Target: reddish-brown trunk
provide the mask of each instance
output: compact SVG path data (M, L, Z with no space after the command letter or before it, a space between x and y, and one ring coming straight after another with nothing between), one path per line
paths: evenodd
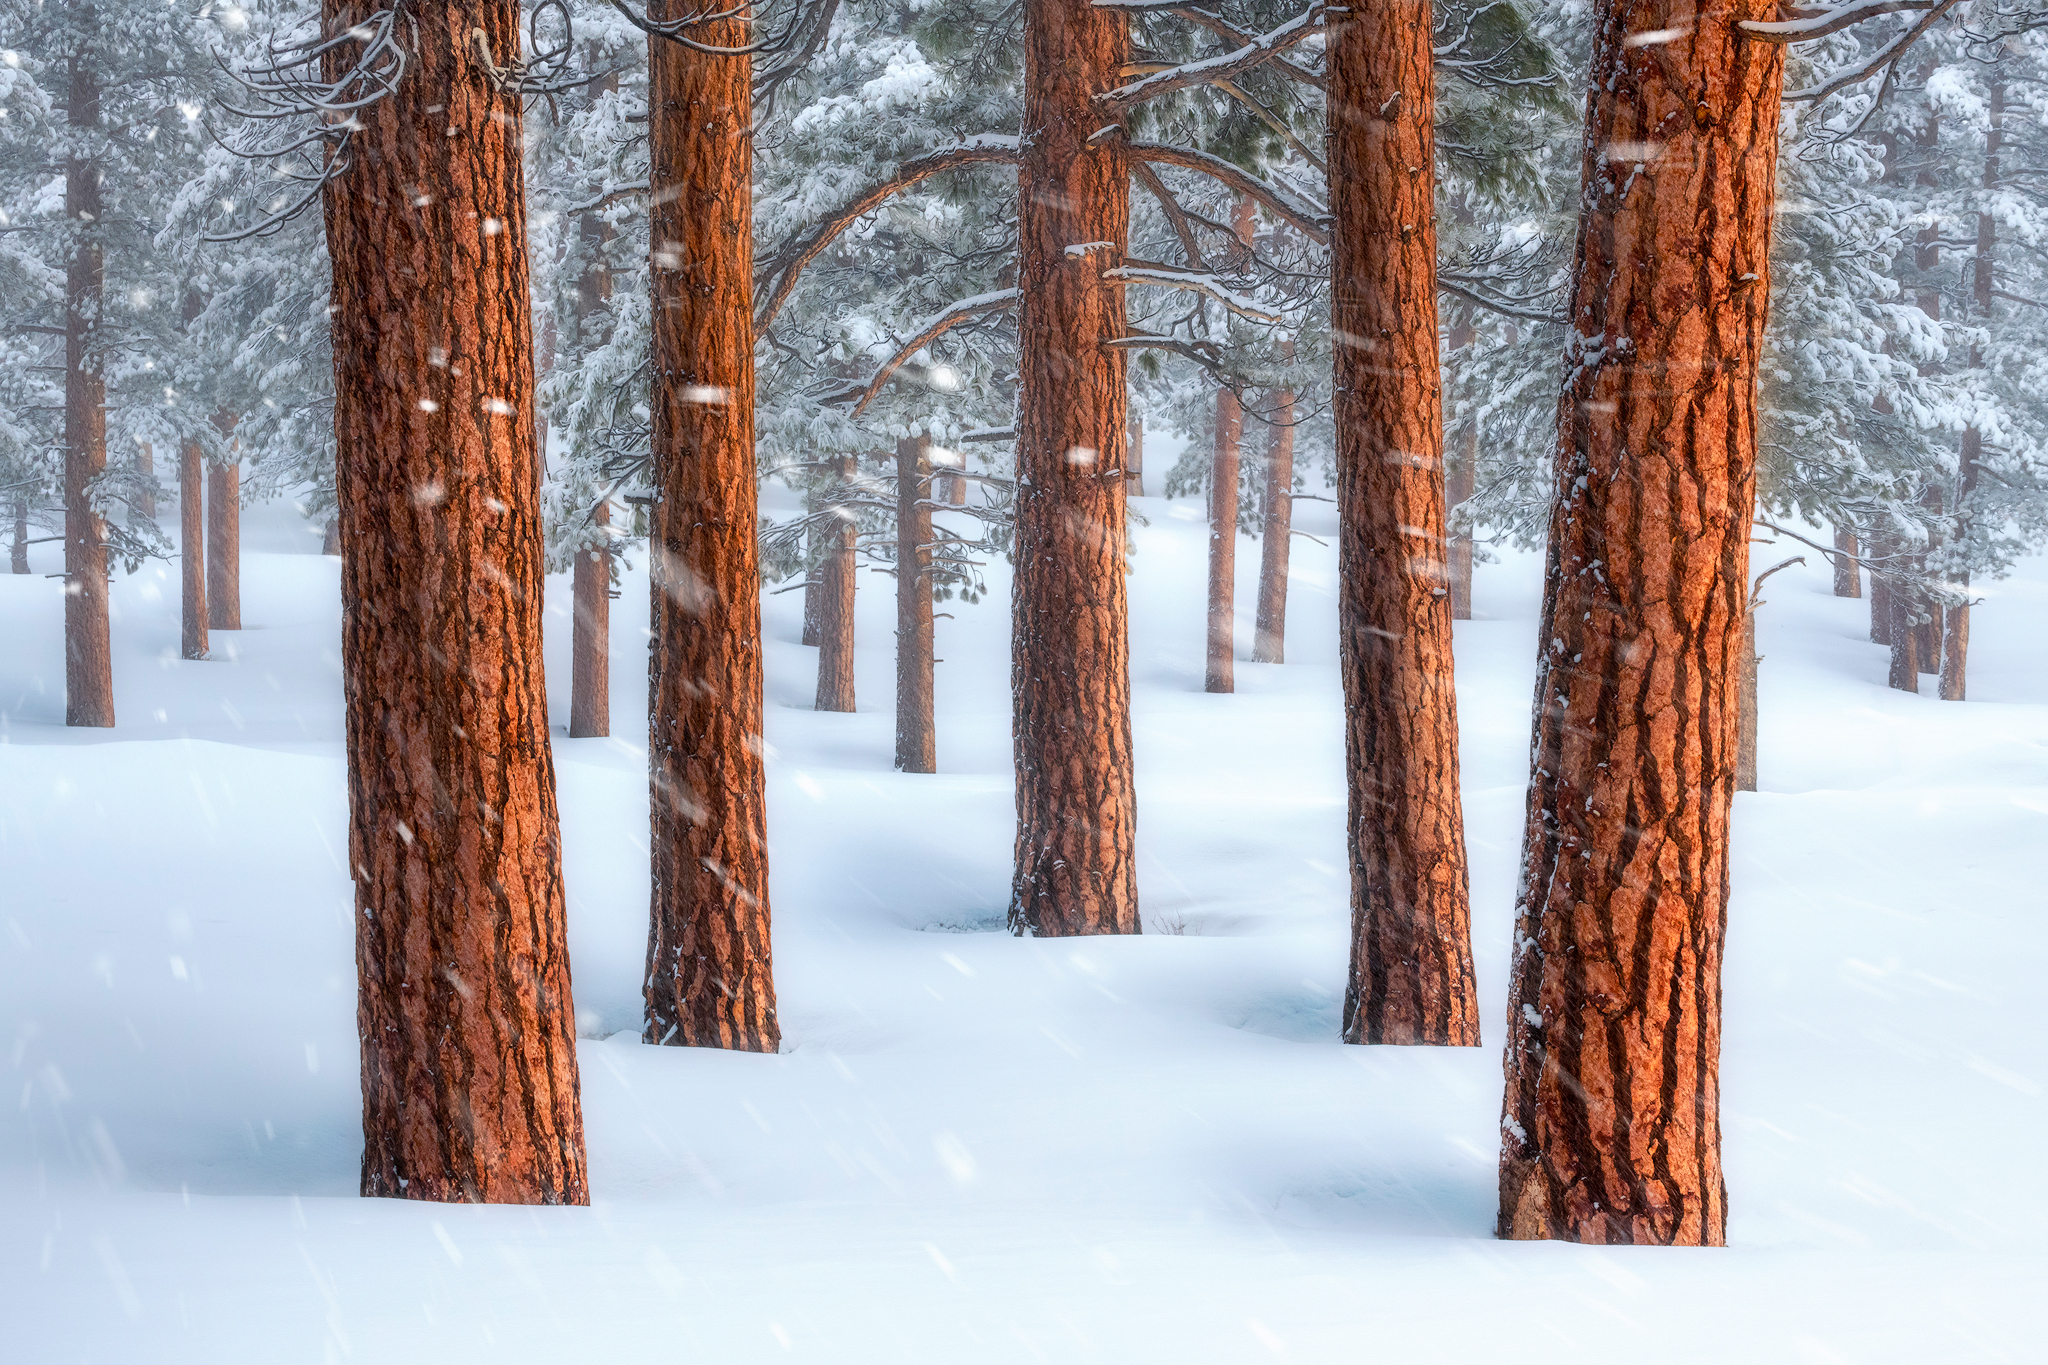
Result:
M111 682L109 574L105 524L91 500L90 485L106 465L105 384L97 334L105 286L101 166L76 150L64 162L65 216L75 231L66 267L64 467L64 565L67 726L111 727L116 723ZM81 130L98 128L101 112L100 91L89 53L71 57L66 103L68 125ZM93 11L87 10L80 24L90 31Z
M1285 627L1289 571L1294 452L1295 395L1292 390L1278 390L1273 396L1264 471L1264 512L1261 536L1261 561L1253 655L1254 662L1284 664Z
M1888 633L1891 649L1887 684L1895 690L1918 693L1918 648L1921 634L1917 617L1919 594L1906 584L1894 583L1888 595L1889 620Z
M1220 387L1215 396L1215 425L1208 505L1209 541L1204 691L1224 694L1234 691L1234 590L1238 508L1240 450L1244 416L1238 396L1230 389Z
M1434 229L1433 59L1429 0L1385 0L1355 10L1333 29L1330 61L1333 325L1344 339L1335 359L1340 568L1339 627L1345 702L1353 944L1343 1022L1346 1042L1475 1046L1480 1040L1470 934L1453 682L1451 615L1445 582L1441 404Z
M361 110L349 169L325 191L327 238L332 259L338 504L342 528L343 651L365 1132L363 1194L445 1201L580 1203L588 1202L555 791L541 665L544 567L518 95L492 92L475 37L503 60L520 49L519 8L509 0L408 8L406 77L386 99ZM325 31L339 33L371 11L326 0Z
M1758 364L1765 330L1783 48L1742 38L1737 22L1775 17L1768 0L1705 11L1671 1L1596 3L1567 373L1546 568L1533 759L1511 977L1498 1232L1504 1238L1720 1246L1726 1237L1719 1112L1720 983L1755 480ZM1654 44L1633 41L1644 30L1663 30Z
M1095 97L1116 85L1131 53L1127 15L1080 0L1024 0L1026 143L1019 176L1020 382L1013 675L1018 833L1009 920L1013 930L1046 935L1138 932L1127 629L1124 463L1128 415L1124 351L1104 344L1126 332L1122 289L1101 274L1124 258L1129 232L1128 151Z
M572 575L572 674L570 736L577 738L609 736L609 605L611 598L611 559L607 529L610 522L610 503L599 501L591 515L592 538L576 550Z
M206 478L207 522L206 545L207 569L207 604L211 629L241 630L239 582L239 463L209 465ZM223 422L223 431L233 427L232 416Z
M772 975L764 784L763 693L754 440L750 60L702 53L651 37L649 75L653 269L653 561L650 747L652 795L652 911L647 965L645 1038L653 1043L775 1052L781 1042ZM702 44L740 47L751 33L743 19L725 19L693 26L690 36ZM681 0L655 5L655 18L680 18L693 11Z
M181 599L182 657L193 660L206 659L210 649L204 547L205 523L203 457L199 443L187 440L180 448Z
M1862 596L1861 572L1857 559L1858 551L1857 537L1851 530L1837 525L1834 529L1834 548L1839 553L1832 559L1834 595L1845 598L1858 598Z
M927 497L930 472L928 438L921 436L897 442L897 678L895 767L898 771L927 774L936 772L934 696L934 622L930 574L933 534L931 507Z
M829 538L816 570L819 655L815 710L852 713L856 708L855 679L855 630L857 526L851 519L836 518L833 528L820 534ZM858 456L840 456L834 460L839 489L849 490L858 471Z

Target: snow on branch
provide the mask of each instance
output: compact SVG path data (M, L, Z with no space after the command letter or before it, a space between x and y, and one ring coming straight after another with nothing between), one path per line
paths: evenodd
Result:
M1322 0L1312 0L1307 10L1268 32L1255 36L1234 50L1216 56L1151 72L1135 82L1115 88L1097 97L1104 104L1119 112L1143 101L1185 89L1227 80L1275 59L1308 38L1324 32Z
M1150 262L1128 262L1123 266L1103 271L1103 277L1144 285L1198 293L1215 300L1231 312L1252 321L1278 324L1283 319L1280 314L1262 307L1247 297L1228 288L1212 273L1180 270Z
M967 322L1014 308L1019 300L1019 290L1013 288L962 299L927 320L913 336L880 368L866 385L848 388L823 400L828 403L854 401L852 415L859 416L878 395L885 384L910 357L950 330Z
M958 145L900 163L894 174L863 189L857 196L770 255L758 276L757 291L766 296L757 313L757 328L766 331L792 293L803 270L824 251L839 234L894 195L938 173L980 164L1017 164L1021 159L1021 140L1013 135L980 134L965 139Z
M1156 199L1177 236L1190 266L1197 270L1207 270L1207 264L1200 250L1188 214L1163 183L1155 171L1141 159L1132 163L1132 176Z
M1957 6L1960 0L1850 0L1843 4L1814 9L1789 9L1790 18L1780 21L1741 21L1738 26L1747 36L1763 42L1782 45L1819 38L1873 18L1892 13L1915 12L1921 15L1868 59L1833 75L1816 85L1783 93L1783 102L1816 102L1879 74L1889 74L1903 55L1931 28Z
M1250 46L1260 37L1258 33L1238 27L1213 11L1188 4L1186 0L1093 0L1093 7L1137 14L1168 14L1207 29L1238 47ZM1265 65L1292 79L1327 90L1327 80L1323 75L1276 56Z
M1200 151L1160 143L1132 142L1127 145L1134 158L1147 163L1169 165L1200 172L1220 181L1238 193L1253 199L1318 243L1326 246L1329 241L1329 211L1287 190L1251 175L1225 159Z

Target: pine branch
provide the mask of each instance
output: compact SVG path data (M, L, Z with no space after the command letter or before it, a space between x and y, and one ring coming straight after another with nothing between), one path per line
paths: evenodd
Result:
M1020 292L1015 288L972 297L955 303L926 321L917 333L883 364L865 386L853 387L822 400L828 404L856 400L852 415L858 417L878 394L884 385L911 356L953 328L975 319L1015 308Z
M1322 0L1312 0L1307 10L1266 33L1258 35L1236 49L1220 55L1150 73L1137 80L1096 97L1112 111L1121 112L1145 100L1231 78L1270 62L1301 42L1324 31Z
M1128 148L1135 159L1153 164L1171 165L1205 174L1223 183L1238 193L1253 199L1321 245L1328 245L1328 210L1296 197L1292 192L1253 176L1222 158L1197 150L1150 142L1129 142Z

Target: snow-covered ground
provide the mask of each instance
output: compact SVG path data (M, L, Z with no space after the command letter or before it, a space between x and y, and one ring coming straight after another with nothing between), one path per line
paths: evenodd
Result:
M859 713L817 715L796 593L767 599L773 909L783 1055L648 1048L636 1041L645 928L644 576L631 574L615 611L614 740L556 740L594 1205L586 1210L427 1206L356 1198L359 1128L338 664L338 567L286 505L247 514L243 632L214 634L214 661L179 661L175 565L116 579L116 730L65 730L58 582L0 575L0 1007L9 1087L0 1144L0 1359L30 1362L863 1361L1942 1361L2048 1359L2043 980L2048 944L2048 561L1984 589L1966 706L1890 693L1859 602L1834 600L1816 560L1772 579L1762 620L1762 793L1739 797L1723 1065L1731 1244L1726 1250L1621 1250L1492 1241L1500 1035L1478 1050L1361 1049L1336 1042L1347 934L1332 548L1297 539L1287 666L1239 664L1236 696L1201 693L1203 532L1196 503L1146 499L1131 588L1144 936L1024 942L1001 932L1011 844L1006 586L939 623L939 776L891 772L891 586L862 576ZM1500 1019L1529 724L1536 564L1517 556L1479 569L1476 616L1457 636L1476 943L1486 1021ZM550 582L549 686L557 724L567 722L567 581ZM1250 606L1257 545L1240 541L1240 602ZM1330 507L1305 503L1301 525L1328 537Z

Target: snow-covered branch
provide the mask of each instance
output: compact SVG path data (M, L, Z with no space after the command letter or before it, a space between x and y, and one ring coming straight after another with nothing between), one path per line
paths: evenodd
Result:
M1262 307L1246 296L1228 288L1214 274L1180 270L1149 262L1129 262L1123 266L1103 271L1103 277L1144 285L1198 293L1215 300L1231 312L1252 321L1276 323L1282 320L1280 314Z
M1147 163L1169 165L1200 172L1220 181L1238 193L1253 199L1318 243L1327 245L1329 238L1329 211L1281 187L1253 176L1223 158L1192 149L1152 142L1130 142L1129 149L1134 158Z
M1307 10L1266 33L1258 35L1230 52L1153 72L1136 81L1107 92L1097 98L1113 110L1123 110L1148 99L1234 77L1277 58L1301 42L1324 31L1322 0L1313 0Z
M1782 100L1786 103L1819 101L1847 87L1892 70L1898 61L1924 34L1959 4L1961 0L1851 0L1847 3L1812 9L1785 10L1792 17L1779 21L1741 21L1738 26L1748 37L1767 43L1790 44L1827 36L1859 23L1891 13L1914 12L1921 15L1866 60L1833 75L1816 85L1783 93Z
M942 172L982 164L1016 165L1021 159L1020 139L1013 135L981 134L967 138L959 145L900 163L892 176L864 188L858 195L770 255L757 277L757 292L765 296L757 311L757 327L766 331L793 291L803 270L826 249L839 234L894 195Z
M966 322L1015 308L1020 292L1013 288L976 296L958 301L926 321L915 334L886 361L866 385L848 389L825 400L832 403L854 400L853 415L857 416L871 403L894 373L916 353L945 333Z

